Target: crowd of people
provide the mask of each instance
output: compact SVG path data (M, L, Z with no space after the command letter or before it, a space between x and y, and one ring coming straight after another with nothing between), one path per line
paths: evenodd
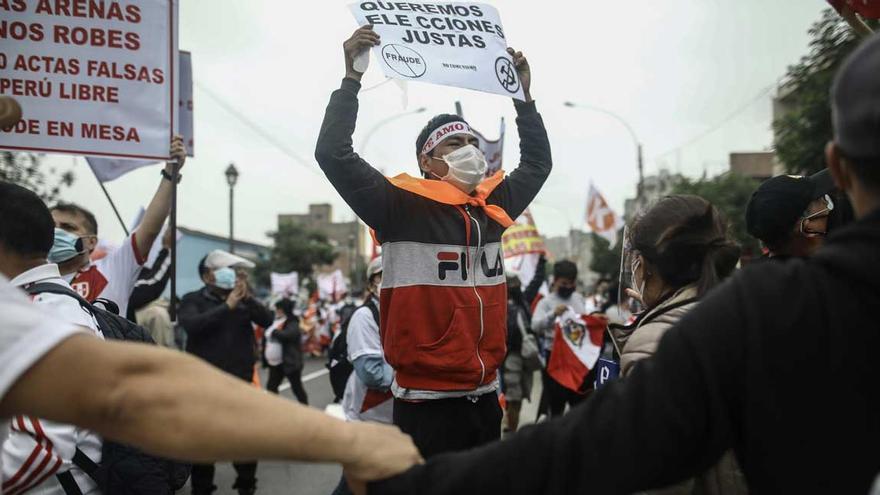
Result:
M531 69L523 53L509 49L526 101L514 100L521 161L513 171L489 176L475 133L460 115L434 116L415 138L416 176L385 177L352 150L361 76L353 60L381 40L368 25L344 42L345 77L330 97L314 156L334 189L374 233L383 250L362 275L365 293L336 301L257 298L250 277L251 261L223 251L207 252L195 268L205 286L180 298L176 330L159 298L169 277L168 236L158 240L171 206L172 181L184 163L183 143L177 137L143 220L119 248L93 261L99 231L96 217L83 206L67 203L48 206L33 192L12 183L0 182L0 415L11 418L2 445L2 494L172 493L189 480L193 494L214 493L215 461L233 461L238 494L256 494L258 458L342 463L344 475L332 493L411 494L497 493L512 494L617 493L868 493L880 477L880 394L876 385L880 370L870 351L880 346L880 334L868 315L880 296L873 270L880 266L880 36L866 41L839 70L832 91L835 136L827 148L827 170L810 177L781 176L763 182L747 204L746 229L766 247L767 257L740 267L740 250L719 210L703 197L667 196L640 213L627 225L620 280L598 279L587 296L575 262L541 258L535 276L526 283L504 269L501 236L537 195L552 170L550 140L531 94ZM581 328L575 343L594 343L603 357L619 363L620 378L600 386L594 369L587 369L575 388L554 376L548 365L560 351L560 319L568 313L603 326L600 335ZM302 375L308 357L325 355L345 422L310 407ZM21 118L13 99L2 97L2 128ZM260 360L268 367L267 394L252 386ZM523 401L537 402L536 425L523 427ZM155 241L164 245L152 266L143 266ZM286 378L297 402L277 396Z

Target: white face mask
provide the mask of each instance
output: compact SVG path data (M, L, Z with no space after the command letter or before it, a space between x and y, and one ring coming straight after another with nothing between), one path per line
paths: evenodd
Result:
M432 173L436 177L442 180L450 183L469 195L477 187L484 178L487 168L487 163L484 154L475 146L470 144L457 149L450 153L443 156L442 160L446 162L449 168L446 176L442 177Z

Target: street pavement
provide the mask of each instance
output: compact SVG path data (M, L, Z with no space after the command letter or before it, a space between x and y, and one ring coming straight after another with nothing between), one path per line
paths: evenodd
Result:
M259 462L257 474L257 493L263 495L330 495L341 477L341 469L339 465L290 462ZM306 360L303 373L304 385L308 395L310 406L324 410L332 403L333 397L323 358L312 358ZM214 482L218 488L215 495L238 495L232 488L235 480L235 471L230 463L218 463ZM521 414L523 424L534 423L537 407L537 401L541 393L540 374L536 373L532 392L533 402L524 402ZM293 401L295 399L291 393L289 385L285 379L280 390L281 396ZM265 386L268 370L260 370L261 383ZM190 494L190 489L188 484L179 494Z

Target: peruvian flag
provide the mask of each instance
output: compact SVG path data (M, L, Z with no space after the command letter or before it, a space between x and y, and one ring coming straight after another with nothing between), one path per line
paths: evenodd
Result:
M586 376L595 365L602 351L603 335L607 326L607 320L596 316L578 314L570 309L556 320L554 344L547 370L548 374L558 383L575 392L580 392Z

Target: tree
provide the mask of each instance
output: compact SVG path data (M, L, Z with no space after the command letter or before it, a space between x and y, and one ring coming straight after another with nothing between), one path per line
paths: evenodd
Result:
M745 223L745 209L753 193L760 183L756 180L739 174L730 172L709 179L703 178L696 180L685 178L680 179L673 187L673 194L689 194L699 196L709 201L723 213L729 223L730 235L742 246L744 258L755 257L759 256L760 246L757 240L748 234Z
M324 233L307 229L299 224L291 223L280 224L278 232L271 232L267 234L274 242L267 260L258 262L255 271L255 276L259 282L268 285L271 272L284 273L295 271L299 274L301 280L307 277L311 278L314 266L333 263L337 255L335 248L329 242L327 237Z
M596 273L601 277L607 277L613 281L618 279L621 259L621 244L623 240L623 228L618 232L617 241L612 248L608 240L594 233L591 234L592 238L590 270Z
M46 170L41 166L41 156L31 153L23 153L1 152L0 157L0 180L17 184L34 192L42 198L46 203L52 203L57 200L62 187L71 187L75 177L71 170L60 172L54 168Z
M811 38L809 53L797 64L788 68L785 85L780 88L783 113L773 124L777 156L790 174L811 174L825 168L824 150L826 143L833 137L830 104L830 89L837 70L848 54L858 45L860 40L851 30L848 24L832 9L827 9L820 20L813 25L809 31Z

